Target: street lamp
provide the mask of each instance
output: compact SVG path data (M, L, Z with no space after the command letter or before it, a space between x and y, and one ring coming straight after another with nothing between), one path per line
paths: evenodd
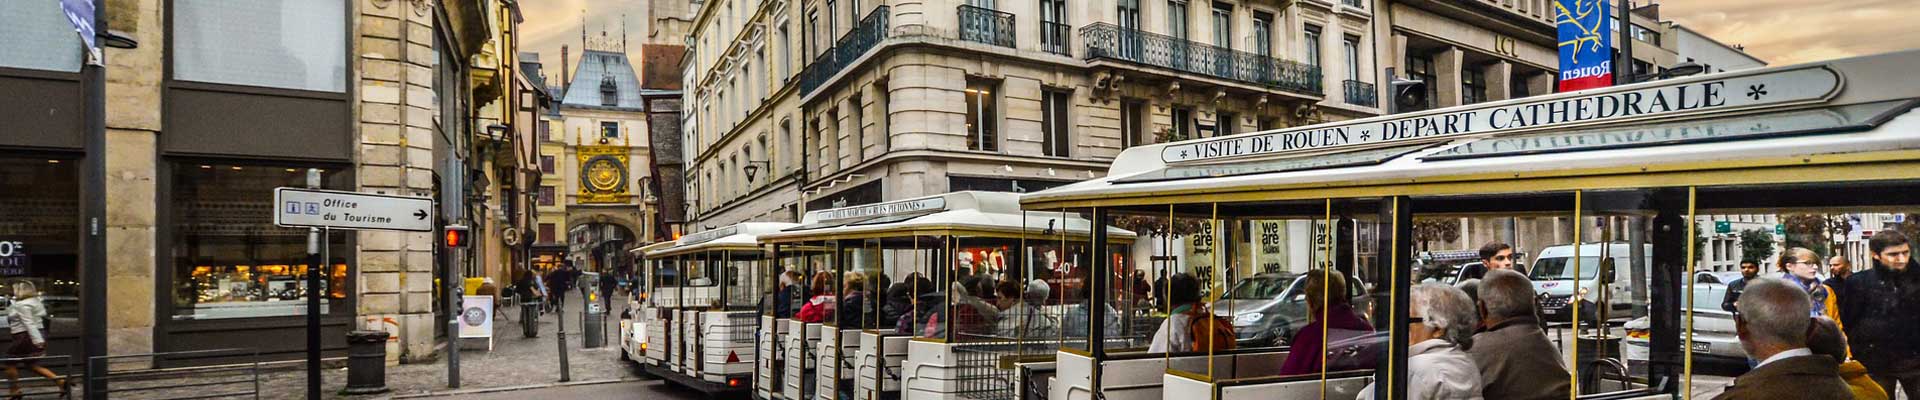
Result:
M749 160L744 168L745 176L749 182L754 182L756 174L760 169L762 165L766 165L770 168L770 161L755 161Z

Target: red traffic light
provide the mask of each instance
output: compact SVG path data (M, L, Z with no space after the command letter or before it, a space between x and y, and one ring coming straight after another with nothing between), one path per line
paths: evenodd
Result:
M444 228L443 241L446 246L450 248L465 248L470 246L471 241L469 228L463 225L449 225Z

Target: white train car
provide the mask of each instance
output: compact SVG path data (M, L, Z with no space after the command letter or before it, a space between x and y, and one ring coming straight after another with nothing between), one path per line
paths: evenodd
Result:
M641 365L646 372L717 397L745 394L751 389L756 358L757 317L769 276L763 273L766 253L758 245L756 236L791 227L793 223L743 223L686 235L667 246L646 251L643 257L657 269L653 294L650 298L654 310L641 317L649 340L645 345L647 361Z

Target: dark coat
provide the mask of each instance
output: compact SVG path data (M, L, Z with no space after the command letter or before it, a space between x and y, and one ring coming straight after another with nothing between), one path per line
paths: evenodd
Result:
M1909 371L1920 367L1920 323L1920 266L1910 262L1906 272L1896 272L1876 262L1875 268L1857 273L1848 278L1839 301L1841 318L1853 356L1865 366L1870 374L1880 371Z
M1735 305L1737 301L1744 289L1747 279L1743 278L1738 278L1726 284L1726 289L1721 306L1723 310L1730 312L1737 312Z
M1761 400L1784 399L1820 400L1852 400L1853 396L1851 388L1838 374L1838 363L1829 356L1816 354L1781 359L1752 370L1736 378L1733 384L1713 400Z
M1506 321L1489 330L1473 335L1473 346L1466 352L1481 373L1484 397L1488 399L1566 399L1570 390L1570 374L1562 363L1560 351L1538 327L1538 321L1531 319L1517 319Z

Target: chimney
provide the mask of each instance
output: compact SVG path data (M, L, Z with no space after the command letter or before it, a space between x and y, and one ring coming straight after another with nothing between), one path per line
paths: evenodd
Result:
M568 46L564 45L562 47L562 56L561 60L562 74L560 85L562 89L562 93L564 96L564 91L569 87L571 82L570 77L570 50Z

